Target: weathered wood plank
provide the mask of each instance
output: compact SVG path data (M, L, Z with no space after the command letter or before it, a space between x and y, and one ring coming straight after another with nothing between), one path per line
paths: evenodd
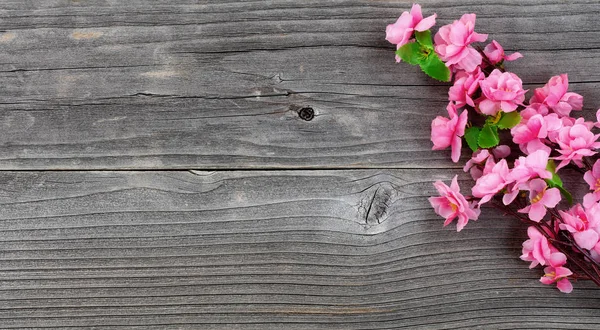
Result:
M38 1L0 1L0 59L0 96L0 169L79 169L200 168L211 169L240 168L312 168L449 167L448 153L431 153L428 130L432 116L443 113L446 86L434 84L414 68L393 63L392 48L384 39L384 27L411 4L405 1L204 1L200 4L192 1ZM527 57L509 66L529 84L545 82L553 73L569 72L574 89L585 96L588 116L599 106L600 31L597 1L422 1L427 12L439 12L441 25L468 11L478 12L478 31L486 32L510 49L518 49ZM297 109L311 106L317 115L310 122L299 118Z
M442 229L442 220L430 211L426 197L433 192L431 179L449 180L451 175L433 170L353 171L107 172L0 172L0 329L26 328L235 329L409 329L591 328L600 322L598 289L586 283L577 283L573 294L566 295L538 283L539 270L530 270L518 258L524 231L522 226L492 212L457 235L452 228Z

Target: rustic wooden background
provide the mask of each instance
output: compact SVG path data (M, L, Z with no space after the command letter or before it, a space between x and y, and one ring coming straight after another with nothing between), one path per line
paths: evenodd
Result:
M412 2L395 0L282 0L274 1L198 0L43 0L0 0L0 329L101 329L527 329L598 328L600 323L600 289L581 281L570 296L538 283L540 270L530 270L519 258L525 227L487 209L482 218L458 234L431 211L426 198L433 193L432 180L449 180L461 167L448 161L449 152L430 152L429 127L432 117L444 113L447 85L432 82L412 66L395 64L384 30ZM535 0L422 1L425 13L438 12L438 27L472 11L478 14L477 30L504 44L509 51L519 50L526 57L508 65L531 88L544 83L551 75L568 72L572 88L586 97L584 116L591 118L600 104L600 3L596 1Z

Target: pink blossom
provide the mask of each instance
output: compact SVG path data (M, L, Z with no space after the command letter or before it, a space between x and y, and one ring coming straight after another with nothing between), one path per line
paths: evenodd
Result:
M531 261L529 268L534 268L539 264L543 266L547 263L552 253L555 252L553 248L549 243L547 239L539 230L532 226L530 226L527 231L529 239L525 241L522 245L522 254L520 258L525 261Z
M552 173L546 169L549 157L549 151L541 149L532 153L526 157L519 157L515 162L514 167L507 176L507 181L512 184L509 187L508 191L503 197L503 203L507 205L513 202L517 195L520 189L526 189L525 184L532 179L537 178L547 179L552 177Z
M517 143L522 151L527 154L532 150L542 149L550 153L550 148L545 145L543 141L549 134L549 132L557 132L562 126L562 122L556 114L552 114L544 116L540 114L533 114L531 117L525 118L516 126L511 129L511 133L513 137L513 142Z
M479 206L489 201L492 197L503 189L508 183L507 178L509 171L507 163L505 159L501 159L498 163L494 165L490 172L485 174L477 180L475 185L472 189L473 196L480 198Z
M525 144L533 140L538 139L542 139L547 137L547 129L546 124L542 115L536 114L530 118L526 121L519 124L511 129L511 133L513 137L513 142L517 144Z
M510 147L506 145L499 145L493 149L492 152L494 156L498 159L500 159L508 157L510 155L511 151Z
M591 156L597 153L591 149L600 148L600 142L596 142L600 135L594 135L590 130L589 125L585 123L583 118L578 118L574 125L561 128L558 133L556 140L560 147L558 151L561 155L554 159L561 160L561 161L557 168L557 170L567 165L572 161L579 166L583 167L582 160L584 156Z
M547 185L545 181L541 179L533 179L528 184L530 204L517 212L528 213L529 218L534 221L538 222L543 219L547 212L545 208L553 208L560 202L561 198L560 191L556 188L547 189Z
M488 157L488 158L485 163L482 173L482 175L486 175L492 173L493 169L496 165L495 158L493 157Z
M440 197L430 197L429 200L436 213L445 218L444 227L450 223L458 216L457 231L461 231L468 222L470 220L477 220L480 213L480 209L472 207L467 201L465 197L461 194L457 180L457 175L452 180L450 188L441 181L437 181L433 184L440 194Z
M596 117L597 121L596 122L594 125L596 127L600 127L600 109L598 109L596 113Z
M520 148L523 153L527 155L538 150L542 150L548 153L549 153L553 150L551 148L547 146L544 142L546 140L539 139L535 139L525 144L519 145Z
M484 164L484 163L490 156L490 152L486 149L482 149L473 153L472 157L466 164L463 168L464 172L469 172L474 180L476 180L483 175L482 171L479 167Z
M587 194L589 195L584 196L584 204L586 207L590 206L600 200L600 160L596 160L591 170L587 171L584 175L584 179L589 186L593 193Z
M492 169L495 164L495 159L500 159L508 157L511 153L511 149L506 145L500 145L492 149L491 148L491 153L486 149L481 149L473 153L472 157L466 164L463 169L465 172L469 172L474 180L476 180L482 176L482 175L490 173Z
M600 238L599 234L600 230L600 215L599 204L585 210L580 204L577 204L567 212L559 211L561 216L562 222L558 227L562 230L566 230L571 232L576 243L581 247L588 250L593 249L598 242Z
M409 12L404 11L394 24L389 24L386 28L386 40L393 44L396 44L398 49L407 43L412 37L414 31L418 31L420 32L428 30L435 24L436 14L434 14L424 19L423 18L420 5L414 3L409 14ZM396 61L400 62L399 56Z
M475 103L471 97L479 88L479 82L485 78L484 74L478 66L477 69L470 73L463 71L458 72L455 77L455 81L453 86L449 90L449 100L456 102L456 107L462 107L467 104L471 106L471 107L475 107Z
M522 80L516 75L509 72L504 72L504 73L497 69L495 69L487 78L480 82L483 95L479 100L479 110L483 113L489 115L496 115L498 111L511 112L517 109L517 107L523 103L526 91L522 87Z
M540 114L544 116L548 115L550 112L547 106L543 104L539 103L533 103L535 104L530 104L523 110L520 113L523 119L527 119L531 117L536 114Z
M516 182L518 184L522 184L534 178L548 179L552 177L552 173L547 170L547 166L549 157L548 153L542 150L538 150L525 157L519 157L515 162L514 168L510 172L507 180Z
M586 194L583 197L583 206L587 208L592 206L600 201L600 199L597 199L597 196L594 192Z
M565 267L563 267L566 262L566 256L560 252L556 252L552 253L549 259L550 266L544 268L544 276L541 277L540 281L544 284L549 285L553 283L556 283L559 290L564 293L570 293L573 289L573 285L569 282L568 277L572 275L572 271Z
M556 113L561 116L568 116L572 110L581 110L583 107L583 97L579 94L567 92L568 88L568 78L567 74L560 74L562 75L552 77L544 87L535 89L534 96L530 99L530 103L542 103L546 105Z
M531 141L535 139L543 139L547 137L549 128L552 129L557 130L562 127L562 123L556 114L545 116L538 114L534 115L511 129L511 133L513 137L513 142L519 144L523 144Z
M487 34L481 34L474 32L476 14L464 14L461 18L448 25L442 26L434 37L435 45L435 50L448 67L454 66L467 72L471 72L481 65L482 59L481 54L469 45L474 42L482 42L486 40L488 36Z
M493 41L484 48L484 53L492 65L494 65L503 61L513 61L523 57L523 55L517 52L506 56L503 48L496 40L491 40Z
M463 111L458 117L456 108L451 104L449 104L447 109L450 116L450 119L440 116L436 117L432 122L431 140L434 145L432 150L439 150L444 149L450 146L452 150L451 157L454 162L458 162L462 146L462 140L461 138L464 134L468 115L467 111Z

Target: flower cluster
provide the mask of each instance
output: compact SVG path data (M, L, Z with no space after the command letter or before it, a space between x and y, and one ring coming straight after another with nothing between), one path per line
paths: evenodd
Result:
M572 289L571 279L590 279L600 286L600 160L593 161L600 147L599 136L591 130L600 126L600 109L596 115L596 122L572 115L583 108L583 96L569 91L569 84L567 74L551 77L544 86L530 91L523 88L523 82L517 74L506 71L504 64L522 57L520 53L506 54L502 46L495 40L484 46L476 44L486 42L488 35L475 32L476 14L466 14L450 24L440 27L433 37L430 30L435 24L436 14L423 18L420 5L414 4L410 12L404 12L396 22L386 28L386 39L397 46L397 60L420 66L424 72L435 79L452 82L448 95L447 116L437 116L432 122L431 138L434 150L451 149L451 158L454 163L460 160L463 144L474 152L464 167L474 181L469 195L461 194L456 175L449 186L440 181L433 183L440 195L429 199L434 211L445 219L444 226L457 219L457 231L461 231L470 220L477 220L485 203L528 224L528 239L523 244L522 260L531 262L531 268L540 265L546 267L540 281L545 284L555 283L560 291L569 293ZM573 204L572 195L564 188L560 174L570 168L581 171L591 191L584 196L583 204Z

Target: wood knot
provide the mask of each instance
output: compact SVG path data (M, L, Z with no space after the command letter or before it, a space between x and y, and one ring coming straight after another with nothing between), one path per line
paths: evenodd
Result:
M298 114L300 118L306 121L310 121L314 118L315 114L314 109L310 107L304 107L298 110Z
M398 194L397 190L390 182L383 182L375 185L370 189L364 192L364 196L362 197L358 208L360 217L366 225L375 225L383 223L387 218L389 208L392 205Z

